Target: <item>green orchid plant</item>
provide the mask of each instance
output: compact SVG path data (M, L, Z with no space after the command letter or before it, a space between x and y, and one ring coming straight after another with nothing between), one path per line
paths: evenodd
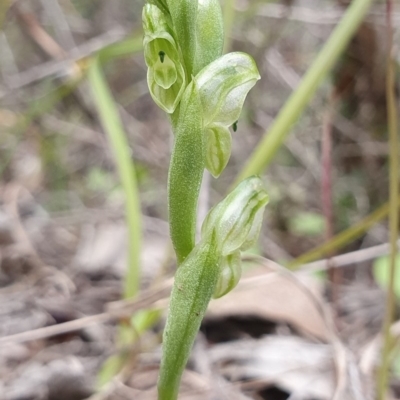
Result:
M241 277L241 252L254 245L260 232L263 213L268 197L260 178L253 176L243 181L223 200L210 211L203 223L199 243L195 241L198 197L205 167L216 178L222 173L228 162L231 152L231 127L235 130L247 94L260 77L255 61L248 54L237 52L222 55L223 41L223 28L221 7L218 0L150 0L143 8L144 46L145 61L148 67L147 79L150 93L156 104L168 114L174 136L174 143L168 177L168 198L170 233L178 264L163 340L163 350L158 387L159 400L177 400L180 380L202 320L210 300L224 295L235 287Z

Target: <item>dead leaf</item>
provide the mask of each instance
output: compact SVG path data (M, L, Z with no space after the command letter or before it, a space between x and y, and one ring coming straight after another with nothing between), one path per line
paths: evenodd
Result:
M310 276L298 276L298 282L273 270L264 268L258 268L251 271L244 277L236 288L226 296L210 303L207 316L214 318L220 318L230 316L255 316L274 321L284 321L292 325L301 331L324 341L329 341L329 331L323 317L312 299L312 295L322 303L321 286L317 281Z
M335 384L335 367L332 346L328 344L314 343L302 338L293 336L271 336L256 340L243 340L216 345L209 351L213 361L221 365L221 372L233 380L252 380L263 381L269 385L274 385L290 393L297 398L330 400L334 394Z

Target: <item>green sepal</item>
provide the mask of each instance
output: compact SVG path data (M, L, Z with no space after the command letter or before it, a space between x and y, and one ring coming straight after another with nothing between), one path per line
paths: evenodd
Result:
M169 12L167 4L165 0L148 0L148 3L155 5L166 14L169 14Z
M225 55L219 58L201 70L196 77L204 112L205 126L212 124L220 124L228 127L235 123L239 118L247 94L250 90L260 78L260 76L254 59L247 54L239 52L234 52Z
M195 75L204 67L221 56L223 48L224 33L223 32L223 21L222 12L219 0L199 0L198 4L196 24L196 48L193 75Z
M216 179L222 172L228 163L231 153L232 138L229 129L221 125L213 125L205 129L204 144L205 166Z
M260 208L257 212L254 217L254 220L250 230L247 236L245 241L243 243L240 248L241 251L245 251L250 249L256 245L258 240L259 235L261 230L263 220L264 208Z
M217 239L220 247L221 255L224 256L231 254L256 240L255 234L260 228L260 223L265 206L268 202L268 196L260 178L254 176L248 178L243 181L221 202L209 212L202 226L202 239L205 239L215 229Z
M168 113L173 113L179 103L185 89L186 83L185 72L181 60L178 47L173 36L173 31L170 27L166 16L158 7L152 4L146 4L144 8L142 17L145 35L143 40L145 60L148 67L147 80L151 96L158 106Z
M200 242L177 270L171 295L167 320L163 336L163 349L158 386L159 400L177 400L180 379L190 354L196 336L217 282L220 271L219 264L220 259L215 240L211 237L210 240Z
M203 113L195 81L192 81L185 91L180 105L179 116L175 131L175 139L168 177L168 196L170 231L172 242L177 256L178 264L182 263L195 245L195 237L197 213L197 203L204 169L203 142Z
M148 53L147 45L153 40L158 39L164 39L168 41L173 47L176 52L178 48L174 36L174 32L169 23L166 14L163 13L160 8L153 4L146 3L144 7L142 13L142 20L144 35L143 41L146 64L151 67L157 57Z
M220 266L220 274L216 285L213 294L213 298L219 298L223 296L232 290L238 283L240 279L242 273L241 260L241 256L240 251L237 251L225 257L221 257Z

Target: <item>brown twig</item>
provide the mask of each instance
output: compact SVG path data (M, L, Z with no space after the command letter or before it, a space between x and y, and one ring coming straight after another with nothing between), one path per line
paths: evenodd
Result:
M25 190L21 185L17 184L10 184L5 187L4 194L5 205L9 213L12 217L18 242L20 243L28 255L35 268L38 270L45 268L47 266L40 257L37 252L21 220L20 215L18 208L18 202L22 191Z
M166 300L172 287L173 279L170 279L154 289L150 289L143 292L135 299L131 300L123 300L107 304L105 313L94 315L59 324L53 326L45 327L0 338L0 346L15 342L24 342L43 339L58 335L80 330L94 324L113 322L130 316L136 311L154 306L161 306L160 302ZM385 244L338 256L333 258L335 268L343 267L352 264L374 258L388 253L389 245ZM322 260L314 263L307 264L298 272L311 272L323 270L327 268L327 260ZM259 283L259 277L256 281L253 277L243 279L241 283ZM244 261L254 261L254 256L246 256L242 257ZM277 264L268 261L269 265L277 266ZM278 269L283 271L283 266ZM266 259L262 259L264 263ZM398 244L400 247L400 240Z
M273 4L269 3L261 6L258 10L258 15L266 18L281 19L286 19L307 24L326 25L336 25L341 19L344 13L342 8L336 7L327 7L324 9L318 9L318 10L307 7L292 6L290 15L285 14L286 6L279 4ZM383 26L387 25L384 20L385 12L379 7L375 6L374 10L370 11L366 19ZM393 18L395 23L400 23L400 13L396 13L393 13ZM238 8L238 11L243 11Z
M33 67L26 71L22 72L17 75L13 75L9 76L10 86L13 89L19 89L48 77L55 75L62 76L68 76L69 72L75 63L81 59L85 58L102 49L126 37L127 32L121 29L116 29L89 40L83 44L75 48L66 54L63 60L49 61L37 66Z
M71 31L65 15L60 5L58 0L41 0L42 5L54 30L57 40L60 42L64 49L71 49L75 47L75 42Z
M91 325L100 323L113 322L130 317L136 311L152 307L161 307L159 301L167 298L172 286L173 280L171 279L165 282L159 287L142 292L138 297L132 300L125 300L109 303L106 307L106 311L100 314L85 317L55 325L32 330L0 338L0 347L15 342L19 343L36 340L45 339L54 336L71 332L78 331Z
M21 27L25 30L29 38L31 38L33 42L51 58L58 60L61 60L65 58L66 54L65 52L58 44L43 28L38 21L34 14L28 13L21 11L19 7L15 6L14 8L14 12L18 19Z
M306 264L299 268L297 272L307 272L307 273L326 270L330 268L334 268L336 269L374 259L381 256L387 255L390 251L390 247L389 243L379 245L336 256L329 259L320 260ZM400 251L400 239L397 244Z

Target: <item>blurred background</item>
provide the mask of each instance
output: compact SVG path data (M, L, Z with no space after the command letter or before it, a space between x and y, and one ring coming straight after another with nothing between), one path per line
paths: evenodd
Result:
M0 306L0 400L47 399L154 399L160 347L168 285L175 266L168 234L166 184L172 139L167 117L153 102L147 90L146 69L141 47L141 0L0 0ZM270 196L259 245L252 253L298 270L292 274L271 262L249 266L242 286L211 306L183 380L182 399L330 399L340 389L340 399L372 399L378 350L377 339L383 320L385 292L380 285L388 281L388 236L387 209L389 178L385 75L388 39L384 3L375 2L353 39L319 89L262 176ZM227 50L245 51L255 58L262 78L248 96L233 139L232 158L218 181L206 175L199 210L207 210L222 198L343 15L349 2L345 0L224 0ZM118 343L118 324L129 324L129 309L124 318L111 312L110 303L120 310L124 278L127 268L128 235L125 214L125 194L116 165L116 155L103 128L104 117L96 106L97 91L85 73L96 56L123 126L137 177L142 214L141 289L150 294L137 309L154 310L144 314L129 345ZM394 352L392 375L393 400L400 391L400 358ZM348 237L321 252L307 253L347 229ZM79 325L55 332L45 328L77 320ZM394 26L400 25L400 7L395 3L392 16ZM400 60L398 30L394 37L396 59Z

